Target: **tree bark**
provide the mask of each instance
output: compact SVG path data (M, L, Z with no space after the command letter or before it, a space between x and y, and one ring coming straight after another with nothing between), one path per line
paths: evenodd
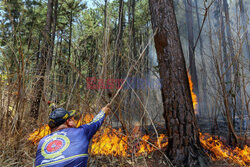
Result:
M39 77L34 81L33 94L34 96L32 100L31 109L30 113L33 118L37 119L39 115L39 110L40 102L42 95L44 84L44 80L46 69L48 59L50 51L51 37L51 26L52 18L53 4L53 0L48 0L48 4L47 5L48 7L47 12L47 16L45 30L43 34L44 38L44 42L45 44L42 49L41 54L40 62L39 62L36 74Z
M165 119L168 139L169 145L168 143L167 154L172 161L173 165L180 166L200 166L202 165L198 159L199 157L202 158L200 141L199 140L199 133L192 103L191 93L189 87L186 66L179 35L174 8L173 0L149 0L149 6L151 13L151 21L153 29L156 34L154 38L159 65L160 78L163 80L162 92L164 111L163 115Z

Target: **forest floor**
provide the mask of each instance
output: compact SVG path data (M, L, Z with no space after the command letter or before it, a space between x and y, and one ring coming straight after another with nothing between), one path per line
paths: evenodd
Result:
M91 167L166 167L170 166L167 159L164 157L162 153L158 151L155 151L149 154L132 158L120 158L108 156L92 156L89 160L88 166ZM241 166L229 160L218 160L212 161L214 160L209 160L209 162L208 167L241 167Z
M35 154L37 146L32 143L33 142L28 141L28 134L27 136L29 130L27 130L27 134L24 133L20 136L14 136L7 138L3 136L0 140L0 167L29 167L34 165L35 159ZM163 154L166 150L166 146L159 151L158 150L148 153L146 152L142 155L138 156L128 155L128 157L124 157L108 155L109 156L103 155L90 155L89 160L88 166L91 167L162 167L171 166L167 157ZM241 166L229 159L223 159L219 160L209 160L209 167L239 167ZM159 128L159 132L161 132L162 128ZM149 131L153 131L150 128L149 126Z
M88 166L91 167L166 167L171 166L166 158L162 152L166 150L167 149L163 147L161 151L156 151L149 153L145 153L144 155L133 157L122 157L98 155L91 155L89 158ZM0 166L3 167L27 167L32 166L35 161L35 151L34 147L27 147L32 145L26 143L27 145L25 146L19 151L15 154L10 150L7 149L14 149L10 147L5 147L3 151L0 156ZM209 161L209 166L207 167L239 167L241 166L229 160L223 159L224 160Z

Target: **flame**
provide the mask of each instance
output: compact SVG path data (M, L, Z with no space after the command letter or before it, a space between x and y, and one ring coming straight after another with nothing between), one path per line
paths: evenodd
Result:
M50 128L48 125L44 125L42 126L37 130L30 134L29 133L29 137L28 140L33 142L35 144L39 142L43 137L51 133Z
M167 143L167 138L164 134L160 134L158 138L155 140L150 139L149 135L145 135L141 137L137 135L138 136L130 135L125 135L123 134L121 129L117 130L112 128L111 126L108 126L98 131L96 135L93 136L91 147L91 154L94 155L103 155L124 156L122 157L131 156L133 153L137 156L154 151L167 146L168 142ZM47 135L51 133L50 129L48 125L45 125L40 128L34 132L29 135L29 140L36 144L40 141L40 139ZM77 123L77 126L91 122L94 116L92 115L86 114L84 118ZM131 151L128 150L133 150Z
M121 129L117 130L112 128L111 126L107 126L101 130L97 132L97 133L93 138L91 148L91 155L109 155L125 157L129 157L133 154L137 156L147 154L154 151L167 146L168 144L167 138L164 134L160 134L157 140L151 139L149 135L140 136L126 135L123 134ZM200 141L203 147L207 150L209 150L208 156L213 160L217 160L226 159L230 160L242 166L246 166L250 164L250 148L246 144L243 149L237 147L233 149L225 145L218 137L213 138L207 133L203 133L205 134L200 133ZM50 133L50 129L48 125L45 125L40 128L34 132L29 136L29 140L36 144L40 139ZM81 122L81 123L89 123L93 118L93 116L87 114Z
M200 141L203 147L213 154L208 154L212 160L215 160L228 159L242 166L248 166L250 163L250 146L249 148L246 144L243 149L237 147L233 149L229 147L222 143L222 141L216 135L214 138L210 135L208 133L202 134L200 132Z
M109 155L125 157L129 157L133 154L137 156L146 154L167 146L168 144L167 138L164 134L160 134L158 138L153 139L148 135L141 136L140 134L133 135L124 135L121 129L117 130L112 128L111 126L107 126L98 131L96 135L93 137L91 147L91 155ZM210 134L204 133L199 135L201 144L205 149L209 151L208 156L213 160L218 160L225 159L230 160L242 166L248 166L250 163L250 148L246 144L243 149L237 147L233 149L227 146L217 137L212 138ZM29 140L34 143L38 143L41 138L51 133L48 125L44 125L34 132L29 135ZM197 106L197 97L193 91L193 84L190 76L188 72L188 76L193 105L196 114ZM77 123L77 126L87 123L91 122L94 116L87 114ZM136 130L134 131L138 132L138 126Z
M193 107L196 115L198 113L197 110L197 105L198 103L196 94L195 94L193 89L193 85L190 74L188 73L190 72L187 72L189 84L190 88L191 94L193 105Z
M104 133L102 135L99 133L96 135L94 137L92 141L93 141L91 147L91 153L95 155L107 155L122 156L126 156L127 154L128 146L127 141L128 143L128 137L121 134L121 129L118 130L118 131L109 127L108 127L104 129Z

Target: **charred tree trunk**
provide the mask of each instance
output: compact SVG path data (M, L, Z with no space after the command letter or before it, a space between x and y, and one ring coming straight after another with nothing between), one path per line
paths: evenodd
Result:
M44 80L46 69L48 59L50 52L51 54L50 48L51 50L51 28L52 16L53 4L53 0L48 0L47 18L46 21L45 32L43 33L44 37L44 44L45 44L42 49L41 54L40 62L39 62L36 75L39 77L35 80L33 90L33 94L34 96L32 100L31 109L30 113L33 118L37 119L39 114L39 110L40 102L42 95L44 84Z
M201 153L201 148L197 123L192 103L191 93L189 87L186 66L180 40L174 9L174 5L172 0L149 0L149 5L151 13L151 21L153 29L156 34L154 38L159 65L160 77L163 81L162 93L164 109L164 113L163 115L165 119L168 139L169 145L168 143L167 154L172 161L175 166L203 166L198 159L204 157Z
M193 83L194 88L194 92L196 95L199 100L198 78L197 75L197 73L195 61L194 44L193 27L193 17L192 10L193 6L192 4L192 0L184 0L186 16L187 31L188 35L189 53L189 63L190 69L191 79Z

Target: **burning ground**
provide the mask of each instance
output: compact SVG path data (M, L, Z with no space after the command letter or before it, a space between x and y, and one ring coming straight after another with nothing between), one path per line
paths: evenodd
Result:
M91 156L109 156L116 157L133 159L133 157L147 157L147 159L154 159L149 155L157 151L155 159L165 156L165 161L168 160L164 153L164 151L168 144L167 136L163 134L158 134L153 131L152 130L152 134L147 135L143 135L143 132L139 126L135 126L130 134L126 133L120 129L115 129L110 126L106 126L101 128L93 138L90 150ZM205 151L208 156L213 161L225 161L229 163L237 164L240 166L250 166L250 148L246 145L242 148L237 147L233 148L225 144L223 138L216 136L212 136L207 133L200 133L200 141ZM41 138L49 134L50 132L48 125L44 125L34 132L29 135L29 140L35 144L39 142ZM196 111L197 108L197 98L193 91L191 79L189 75L188 75L193 103L193 106ZM93 115L86 114L84 117L82 114L82 119L78 122L78 126L83 124L88 123L93 119ZM127 159L128 165L133 165L133 162ZM163 166L171 163L162 161Z
M135 134L125 135L121 129L115 129L109 126L107 126L98 131L98 133L94 137L92 141L91 150L91 154L96 156L103 155L108 156L125 157L144 156L159 150L163 150L168 146L167 137L163 134L159 134L158 137L154 134L146 135L140 135L140 133ZM221 138L214 136L212 137L209 133L201 134L200 132L200 139L201 143L207 154L213 161L218 160L225 160L229 162L232 162L241 166L250 166L250 148L246 144L243 149L239 148L240 147L232 148L228 146L222 142ZM28 139L34 143L38 143L41 138L46 135L50 133L48 125L45 125L31 134ZM78 123L78 125L90 122L92 116L86 115L82 121Z

